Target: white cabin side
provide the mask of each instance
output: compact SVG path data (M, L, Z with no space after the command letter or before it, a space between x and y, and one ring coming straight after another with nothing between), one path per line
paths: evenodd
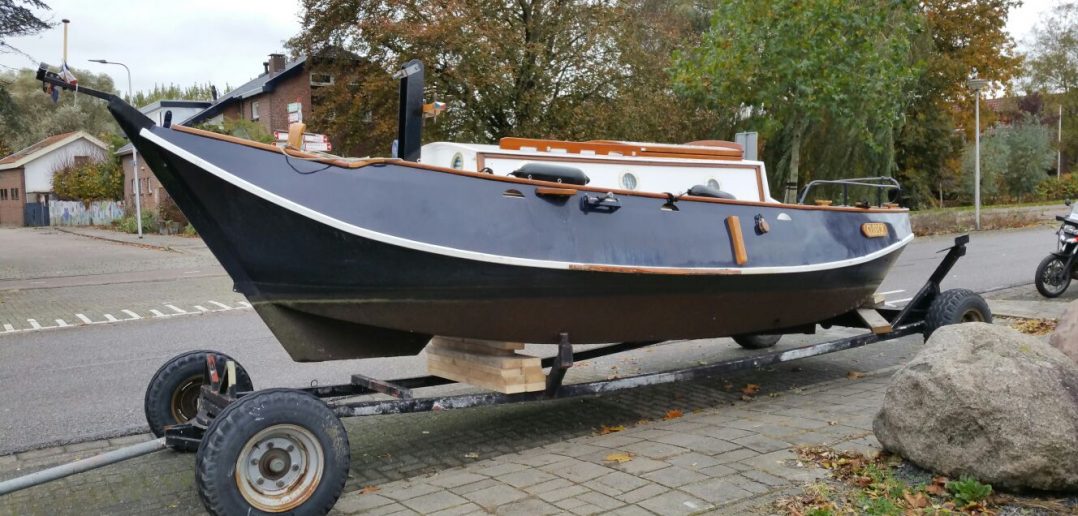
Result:
M485 168L495 175L506 176L528 163L544 163L579 168L591 179L587 186L648 192L682 194L696 185L705 185L731 194L738 200L778 203L770 196L764 163L760 161L602 155L584 152L578 153L505 149L495 145L469 144L446 142L435 142L422 146L420 163L480 173Z

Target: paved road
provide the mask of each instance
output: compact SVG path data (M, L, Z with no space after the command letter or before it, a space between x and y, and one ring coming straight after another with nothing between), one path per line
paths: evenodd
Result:
M222 311L191 316L163 317L144 316L141 320L46 330L0 333L0 382L5 392L0 409L0 454L55 444L130 433L143 428L141 400L148 379L163 361L177 353L198 348L213 348L232 354L250 371L257 387L305 385L311 381L340 383L356 372L387 378L416 374L423 370L423 358L412 357L314 364L293 364L254 313L248 309ZM195 250L187 254L131 247L68 236L45 235L64 246L92 248L92 260L102 260L110 247L147 271L155 271L150 252L165 267L158 267L166 280L94 287L74 286L21 290L20 295L39 296L23 309L48 309L58 296L76 299L98 295L102 303L161 301L161 291L169 291L189 303L208 298L239 307L237 299L220 297L228 294L221 286L226 277L184 278L182 272L215 265ZM980 291L1027 283L1037 262L1053 246L1051 227L975 234L969 252L945 282L945 288L965 287ZM893 300L912 296L941 257L934 252L949 245L951 237L919 238L904 254L880 290ZM744 352L721 338L721 343L698 341L659 347L633 368L659 369L672 364L743 356ZM594 362L580 373L604 376L621 363L620 358ZM804 337L783 339L784 347L804 341ZM8 235L0 231L0 248ZM181 310L198 312L184 304Z

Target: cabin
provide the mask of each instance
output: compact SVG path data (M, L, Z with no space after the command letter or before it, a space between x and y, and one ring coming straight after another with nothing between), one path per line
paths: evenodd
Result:
M578 142L510 137L501 139L498 145L435 142L422 146L421 163L467 171L506 176L529 177L600 187L618 191L637 191L695 195L761 202L778 202L770 197L765 169L763 162L744 159L744 148L737 143L717 140L697 141L682 145L597 140Z

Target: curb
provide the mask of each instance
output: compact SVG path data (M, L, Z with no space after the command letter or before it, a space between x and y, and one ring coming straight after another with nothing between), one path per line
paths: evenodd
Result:
M52 228L58 231L68 234L109 242L138 247L165 251L170 252L183 253L169 246L164 246L146 243L132 242L125 240L103 237L104 236L92 235L83 233L64 228L60 226L53 226Z

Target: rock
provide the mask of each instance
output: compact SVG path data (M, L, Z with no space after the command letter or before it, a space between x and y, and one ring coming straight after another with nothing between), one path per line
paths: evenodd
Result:
M1078 364L1041 340L1005 327L982 323L969 323L942 327L933 334L922 351L894 375L882 407L873 424L874 433L884 448L926 469L952 477L967 474L1005 490L1028 488L1059 491L1078 491Z
M1078 363L1078 301L1073 301L1067 305L1067 308L1059 319L1055 330L1052 334L1049 340L1050 344L1077 363Z

